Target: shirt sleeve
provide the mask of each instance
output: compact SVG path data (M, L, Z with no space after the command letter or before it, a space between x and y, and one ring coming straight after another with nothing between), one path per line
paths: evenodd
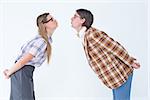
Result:
M39 55L41 53L45 52L47 45L45 41L41 38L37 39L36 41L31 44L29 51L29 53L33 55L34 56Z
M136 59L130 56L129 55L125 48L120 44L116 41L115 41L111 38L104 32L100 31L101 32L97 32L90 34L88 38L90 38L87 40L91 41L91 45L98 45L110 52L125 63L126 64L129 66L131 66L133 62L133 61Z

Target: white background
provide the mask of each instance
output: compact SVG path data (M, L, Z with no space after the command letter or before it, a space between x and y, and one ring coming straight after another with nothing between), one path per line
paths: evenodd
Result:
M53 35L53 44L52 42L53 50L52 59L50 65L46 64L46 61L40 68L36 68L34 74L34 79L36 100L112 100L112 91L105 86L103 84L98 78L92 70L88 64L85 56L83 48L81 43L75 34L76 34L75 30L70 26L71 18L74 14L76 9L83 8L89 9L93 13L95 17L93 26L101 30L105 31L108 35L112 37L123 45L128 51L131 55L138 59L141 65L140 69L134 71L131 96L132 100L148 100L148 92L149 88L148 83L149 76L148 61L148 23L148 6L146 0L115 0L117 1L107 0L103 1L99 0L99 2L95 0L90 1L82 0L82 2L79 0L74 1L64 0L58 2L33 0L32 2L28 0L24 1L5 0L0 2L0 100L9 100L10 88L10 80L5 80L2 71L6 68L10 68L13 64L19 50L22 44L29 40L37 34L36 19L37 16L45 12L49 12L58 20L59 26L56 30Z

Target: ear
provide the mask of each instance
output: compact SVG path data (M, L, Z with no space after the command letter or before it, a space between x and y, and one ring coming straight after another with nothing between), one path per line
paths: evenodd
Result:
M44 22L43 27L47 27L47 23L45 23Z
M84 18L82 19L81 20L82 25L85 21L85 18Z

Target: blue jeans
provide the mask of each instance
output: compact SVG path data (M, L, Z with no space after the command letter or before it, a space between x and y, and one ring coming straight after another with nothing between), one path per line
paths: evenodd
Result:
M113 100L130 100L130 96L131 86L133 74L134 73L130 74L127 80L123 85L118 88L112 90L113 92Z

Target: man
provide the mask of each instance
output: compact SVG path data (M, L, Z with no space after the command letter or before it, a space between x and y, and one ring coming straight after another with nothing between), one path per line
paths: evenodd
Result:
M104 32L92 27L93 21L93 15L89 10L83 9L78 9L75 14L71 19L71 23L73 28L78 32L77 36L82 40L86 56L88 61L90 65L93 70L107 87L113 90L113 100L130 100L130 94L132 78L133 74L133 70L134 68L136 69L140 67L140 65L135 58L131 57L126 50L122 45L115 41Z

